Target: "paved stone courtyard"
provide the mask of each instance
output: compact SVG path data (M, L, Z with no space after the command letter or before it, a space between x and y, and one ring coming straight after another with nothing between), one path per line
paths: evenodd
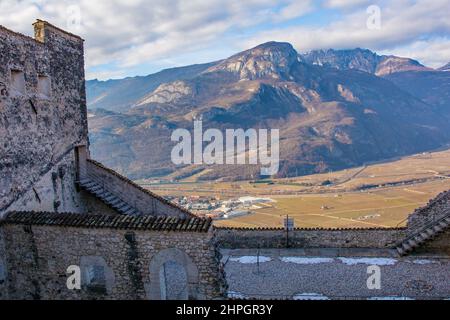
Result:
M450 259L439 257L411 256L399 258L390 250L381 250L365 251L322 249L310 251L299 249L280 250L276 249L260 250L258 269L258 250L223 250L223 260L229 286L229 297L236 298L288 299L309 300L344 299L450 299ZM381 270L381 290L368 290L367 281L370 276L367 269L372 265L378 265Z

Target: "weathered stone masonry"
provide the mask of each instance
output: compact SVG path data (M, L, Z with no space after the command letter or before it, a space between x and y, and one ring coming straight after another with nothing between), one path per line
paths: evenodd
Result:
M180 267L175 273L182 282L184 273L188 283L178 296L192 299L221 297L225 289L223 273L219 270L220 258L210 220L195 218L191 213L140 187L114 171L90 159L85 90L83 39L39 19L34 25L35 39L17 33L0 26L0 299L158 299L170 297L167 292L174 289L166 279L174 275L167 272L166 264L175 263ZM73 291L66 289L67 269L71 265L80 267L82 274L82 291Z
M42 203L49 196L31 188L48 174L47 179L51 180L52 192L58 193L49 204L57 209L64 205L72 211L81 212L78 198L64 198L59 192L63 185L73 181L71 175L73 166L59 165L60 161L70 165L69 157L73 157L73 148L77 145L87 145L87 124L84 76L83 39L64 32L43 21L38 21L34 24L36 39L30 38L0 27L0 141L0 215L10 208L12 204L27 193L33 195L33 201L37 204ZM66 194L72 194L72 190L68 189Z
M296 229L289 232L289 247L296 248L387 248L392 247L404 238L406 234L406 228L396 229ZM286 248L286 231L280 228L266 229L255 229L217 228L217 237L221 247L228 248Z
M85 89L83 40L79 37L66 32L46 22L38 20L34 25L35 31L35 39L14 32L0 26L0 207L0 217L9 211L34 211L117 214L122 213L113 206L80 187L80 179L91 179L107 188L113 194L141 214L189 217L190 213L143 189L119 174L89 159L89 148Z
M159 213L163 213L168 216L193 216L190 212L180 207L176 206L163 198L143 188L114 171L91 159L88 159L86 163L86 174L91 180L96 181L109 191L119 197L126 195L126 202L143 214L155 215Z
M177 218L133 217L91 215L83 218L76 214L32 213L12 213L7 215L0 228L3 234L7 250L5 260L8 266L6 281L7 291L3 288L2 293L11 299L161 299L159 271L162 263L176 259L187 271L189 278L188 289L190 299L212 299L221 297L225 280L218 269L220 257L214 239L211 221L202 219L193 219L181 220ZM68 290L66 286L68 266L75 265L84 267L96 261L104 261L106 269L106 289L100 292L92 290L83 285L82 290ZM87 275L82 270L83 284Z
M450 191L439 194L435 199L430 200L427 206L417 209L413 214L408 217L407 231L407 236L401 242L397 244L396 250L401 255L405 255L413 251L432 253L440 253L449 255L450 251L449 230L450 232Z

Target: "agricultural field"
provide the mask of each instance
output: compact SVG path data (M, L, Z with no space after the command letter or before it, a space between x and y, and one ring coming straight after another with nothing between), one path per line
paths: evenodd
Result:
M147 186L153 191L162 195L189 195L212 196L222 199L230 199L247 195L252 196L271 197L275 202L260 205L260 209L252 210L252 214L227 220L219 220L214 223L219 226L246 227L281 227L283 218L287 215L294 218L296 227L326 227L333 228L356 227L388 227L405 226L407 218L415 209L424 205L442 191L450 190L450 150L420 154L388 162L375 164L340 171L286 179L279 179L259 181L226 182L203 182L181 181L175 184L159 184Z
M276 202L268 204L265 208L255 210L253 214L229 220L220 220L215 223L220 226L245 227L281 227L284 216L288 215L293 218L297 227L320 227L335 228L358 227L364 228L405 226L407 218L415 209L424 205L432 198L442 191L450 189L450 180L427 183L407 188L387 188L369 192L354 192L330 194L317 194L285 197L279 196L272 197Z

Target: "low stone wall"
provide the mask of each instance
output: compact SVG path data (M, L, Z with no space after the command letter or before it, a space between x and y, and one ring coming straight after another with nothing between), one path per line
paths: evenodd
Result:
M189 298L206 299L218 298L222 295L223 285L219 264L220 256L213 240L213 231L171 231L139 230L148 218L142 217L127 223L137 226L131 229L123 229L88 227L77 227L20 223L3 223L0 227L0 235L4 235L6 253L0 248L0 257L4 257L7 267L6 281L0 285L0 299L119 299L161 299L161 268L166 262L175 261L185 268L188 280ZM90 264L105 265L106 291L93 291L84 286L87 276L86 269ZM67 268L73 265L81 268L83 286L81 290L69 290L66 284L68 277ZM157 229L168 225L157 222ZM6 291L6 285L9 289L9 298Z
M110 192L114 194L128 203L136 209L145 214L161 216L175 216L177 217L192 216L189 212L170 203L164 199L141 188L126 178L121 176L115 172L92 160L88 160L87 165L87 173L89 177L106 188Z
M320 247L331 248L389 248L394 246L406 236L406 228L399 228L397 229L298 229L289 232L289 246L293 248L316 248ZM286 231L282 229L246 229L216 228L217 241L221 247L226 248L286 248Z

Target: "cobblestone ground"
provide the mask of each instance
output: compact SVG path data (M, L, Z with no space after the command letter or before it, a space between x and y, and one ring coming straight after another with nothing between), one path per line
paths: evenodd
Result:
M260 254L258 269L257 256L253 253L244 254L241 250L223 252L230 297L239 298L314 299L425 299L450 299L450 259L419 257L408 257L402 258L387 256L378 257L373 255L369 257L351 256L301 256L289 255L296 252L285 251L281 254L276 250L266 250ZM368 290L367 279L374 273L368 274L368 266L379 266L381 273L381 290Z

